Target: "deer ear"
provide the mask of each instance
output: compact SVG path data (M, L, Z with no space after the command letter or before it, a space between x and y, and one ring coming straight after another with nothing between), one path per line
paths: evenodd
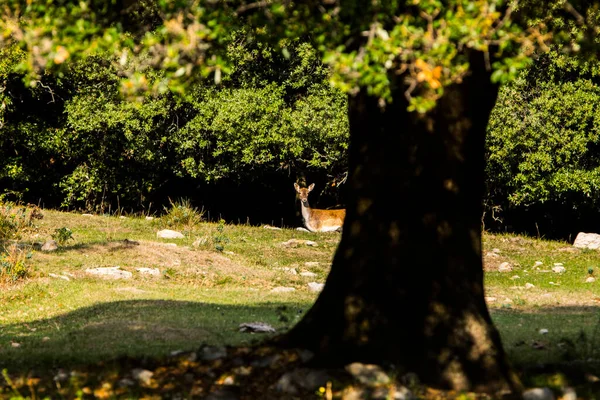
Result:
M296 183L294 183L294 187L297 192L301 191L300 190L300 188L298 184Z
M312 184L308 187L308 190L309 192L313 190L315 185L314 183Z

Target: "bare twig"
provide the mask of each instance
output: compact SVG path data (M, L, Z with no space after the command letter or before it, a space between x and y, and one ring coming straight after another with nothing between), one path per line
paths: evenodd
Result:
M237 15L253 9L266 7L266 6L270 4L272 2L269 0L261 0L263 1L259 1L252 3L245 4L238 7L235 13Z

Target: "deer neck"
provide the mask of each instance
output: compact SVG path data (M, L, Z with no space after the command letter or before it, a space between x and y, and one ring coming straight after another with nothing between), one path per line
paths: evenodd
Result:
M312 209L310 207L307 200L306 202L301 201L301 211L305 226L310 230L312 231L311 220Z

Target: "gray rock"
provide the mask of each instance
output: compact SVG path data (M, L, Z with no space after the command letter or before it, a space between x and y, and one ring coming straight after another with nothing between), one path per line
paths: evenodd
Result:
M105 267L91 268L84 270L88 274L93 275L105 278L116 279L129 279L134 275L128 271L121 270L119 266L114 267Z
M318 275L315 273L307 271L304 271L300 273L301 276L306 277L315 277Z
M227 356L227 349L223 346L213 346L205 345L200 348L197 355L201 360L208 361L224 358Z
M239 332L262 333L274 333L277 331L272 326L266 323L260 322L256 322L252 323L243 323L239 325Z
M298 394L300 390L310 390L308 391L316 390L320 387L325 386L331 379L330 375L324 370L320 370L304 368L300 368L289 372L287 372L282 376L275 385L275 389L280 392L293 395Z
M186 237L181 233L173 230L165 229L157 232L157 236L158 238L169 239L182 239Z
M136 272L137 271L141 274L145 275L160 276L161 274L159 269L157 268L139 267L141 268L136 268Z
M56 241L54 240L48 240L42 245L41 250L41 251L48 252L56 251L58 249L58 245Z
M365 385L371 387L379 385L385 385L390 383L390 379L388 375L382 370L380 366L376 365L368 364L364 364L356 362L348 365L345 367L346 371L352 375L356 380Z
M512 267L509 262L504 262L499 265L498 270L500 272L511 272L513 268Z
M138 368L131 370L132 377L139 382L145 385L146 385L150 384L152 377L154 374L153 372L145 369Z
M324 284L323 283L311 282L307 284L309 285L308 286L309 290L316 292L321 292L324 286Z
M573 244L574 247L579 248L596 249L600 248L600 234L579 232Z
M316 242L308 240L294 239L290 239L287 241L280 244L285 247L289 247L294 248L303 245L314 247L318 247L318 245Z
M287 273L289 273L293 275L297 275L298 273L296 269L294 268L283 267L282 270Z
M523 392L523 400L554 400L555 398L553 392L549 388L545 387L543 388L535 388L529 389Z
M296 289L292 287L276 287L271 290L272 293L286 293L295 291Z

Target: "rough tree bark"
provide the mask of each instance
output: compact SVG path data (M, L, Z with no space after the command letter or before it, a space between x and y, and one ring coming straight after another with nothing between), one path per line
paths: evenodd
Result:
M493 392L506 390L517 391L520 385L507 363L498 332L493 325L484 298L481 238L482 195L484 184L484 143L487 121L497 95L497 86L491 83L482 54L473 52L470 73L461 83L448 88L433 112L423 117L406 111L407 104L401 87L395 90L393 103L384 109L378 107L377 100L363 92L350 99L350 176L348 181L347 214L340 244L324 289L311 310L282 340L286 345L313 349L321 363L338 365L355 361L392 364L417 373L425 383L457 389Z

